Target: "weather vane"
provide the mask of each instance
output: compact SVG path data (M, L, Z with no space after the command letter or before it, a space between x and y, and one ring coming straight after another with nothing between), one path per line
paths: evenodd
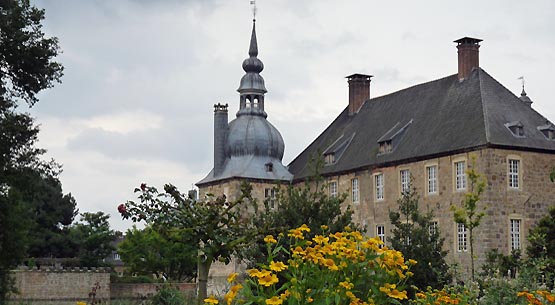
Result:
M523 91L524 89L525 83L524 76L522 76L517 79L521 80L522 86Z
M253 19L254 20L256 20L257 7L256 6L256 0L251 0L250 3L252 5Z

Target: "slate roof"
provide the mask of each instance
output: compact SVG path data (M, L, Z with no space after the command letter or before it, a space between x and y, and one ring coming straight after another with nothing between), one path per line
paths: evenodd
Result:
M433 81L421 84L383 96L367 100L356 115L348 116L348 106L339 115L308 147L289 164L289 170L294 176L295 181L311 175L310 159L321 153L340 137L354 136L339 160L330 165L326 165L322 170L322 175L329 175L367 168L386 166L472 150L481 147L495 147L546 152L555 155L555 141L547 139L537 127L550 124L544 117L531 108L482 69L474 69L468 78L461 82L457 74ZM392 152L378 154L379 145L378 140L395 136L392 131L406 125L406 129L393 142ZM504 124L520 120L524 129L524 137L515 137Z

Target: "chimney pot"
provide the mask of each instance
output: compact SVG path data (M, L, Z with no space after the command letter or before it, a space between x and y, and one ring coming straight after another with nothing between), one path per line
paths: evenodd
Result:
M464 37L454 41L457 45L458 53L458 76L460 81L468 78L473 69L479 67L479 43L483 40L469 37Z
M360 109L366 100L370 99L370 84L372 75L358 74L353 74L346 77L348 79L349 89L349 103L348 107L349 115L353 115L357 113Z

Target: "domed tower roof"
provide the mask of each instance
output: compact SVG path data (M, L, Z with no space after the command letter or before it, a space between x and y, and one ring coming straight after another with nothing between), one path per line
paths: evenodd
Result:
M291 181L293 176L282 163L285 145L282 137L278 130L267 120L267 114L264 109L265 97L266 90L263 77L259 74L265 69L262 62L258 57L258 49L255 25L254 19L249 48L249 57L243 61L242 66L245 74L241 79L238 91L240 95L240 106L235 119L226 126L225 143L225 160L222 168L213 169L207 177L196 185L212 184L222 180L234 178L246 178L273 181Z

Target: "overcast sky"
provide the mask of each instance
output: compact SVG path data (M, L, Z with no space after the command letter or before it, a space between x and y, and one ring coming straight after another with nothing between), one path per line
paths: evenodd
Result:
M250 0L72 0L60 1L34 0L35 5L46 9L44 28L48 35L58 37L63 53L57 58L65 67L63 83L41 94L39 103L30 110L41 126L39 147L48 149L47 158L53 157L65 167L61 176L64 192L71 192L77 200L80 212L101 210L111 215L113 229L124 230L133 224L129 221L122 221L116 210L118 204L134 198L133 189L143 182L160 187L165 183L173 183L185 192L211 170L213 163L213 104L221 102L230 104L230 121L239 107L238 85L243 72L241 64L247 54L252 24ZM372 74L371 97L380 96L414 85L457 73L457 55L454 40L466 36L484 39L480 51L480 66L516 95L521 91L520 75L525 77L527 93L534 102L533 107L551 121L555 121L555 99L553 93L555 65L555 0L444 1L292 0L258 0L257 27L259 57L265 64L264 76L268 91L265 105L269 121L280 130L286 145L284 164L289 164L348 104L348 89L345 76L355 73Z

